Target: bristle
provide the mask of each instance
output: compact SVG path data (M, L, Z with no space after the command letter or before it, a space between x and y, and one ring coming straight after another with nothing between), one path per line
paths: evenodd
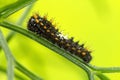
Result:
M35 14L32 16L36 19L39 17L37 16L39 15Z
M79 43L79 41L75 42L76 45L80 44Z
M80 47L84 47L84 44L81 44Z
M50 21L52 24L54 20L54 18L51 18Z
M48 14L44 14L43 18L46 20L47 20L48 16Z
M70 40L72 43L74 38L72 37L71 37Z

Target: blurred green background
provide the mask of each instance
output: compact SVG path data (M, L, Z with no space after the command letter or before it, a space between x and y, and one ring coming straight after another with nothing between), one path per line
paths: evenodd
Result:
M90 64L98 66L107 67L111 67L120 66L120 53L119 49L120 41L119 35L120 37L120 0L38 0L34 5L32 9L27 17L24 21L23 25L22 25L26 30L26 26L29 19L34 13L38 13L42 16L43 16L48 13L48 19L54 18L54 22L52 22L57 24L57 26L64 35L68 35L69 37L73 36L75 38L74 42L75 41L79 40L81 45L81 43L85 43L85 46L89 49L93 51L91 54L93 58ZM64 58L45 47L30 39L22 35L17 33L10 42L9 46L15 58L22 64L30 70L40 76L45 80L88 80L87 75L83 70ZM19 19L22 13L24 12L25 8L15 13L8 18L6 19L13 23L16 23ZM0 66L6 66L6 61L4 53L1 50L0 55ZM105 74L112 80L119 80L120 78L120 73L115 73L111 74ZM0 0L0 7L2 7L11 3L15 2L16 0L10 1L12 0L6 0L4 3L4 0ZM5 80L7 75L1 72L0 73L0 78L1 80ZM8 30L4 28L2 28L2 32L3 30L5 37L7 34ZM20 75L24 76L21 72ZM97 77L96 80L100 80Z

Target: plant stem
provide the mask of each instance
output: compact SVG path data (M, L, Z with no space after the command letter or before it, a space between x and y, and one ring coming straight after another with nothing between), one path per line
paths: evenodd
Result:
M77 59L82 63L84 64L91 69L95 71L99 71L103 73L111 73L120 72L120 67L100 67L94 66L90 64L86 63L79 58L78 56L72 55L70 55Z
M5 51L8 63L8 80L13 80L14 75L13 74L13 68L14 66L13 61L15 63L15 67L29 77L33 80L40 80L42 79L38 77L31 72L29 71L21 65L19 65L21 64L17 62L12 55L7 45L7 43L2 35L2 33L0 30L0 41L1 45L4 50Z
M7 59L7 67L8 69L7 70L8 80L13 80L14 76L14 58L11 53L10 49L8 47L7 43L2 34L2 31L0 29L0 42L3 49L5 53L5 55Z
M21 17L17 23L15 23L19 25L23 24L24 19L26 18L29 13L29 12L31 9L33 5L33 4L29 6L28 6L26 10L23 12ZM15 32L14 31L10 31L7 36L6 39L7 43L8 42L12 39L15 34ZM1 46L0 49L1 51ZM1 45L1 44L0 43L0 45Z
M120 72L120 67L103 67L91 66L91 69L95 70L93 71L98 71L102 73L113 73Z
M111 80L103 74L99 72L95 72L94 74L102 80Z
M20 18L16 24L19 25L23 24L24 20L27 16L32 8L34 4L30 4L32 5L27 6L26 10L22 13L21 12L22 17L21 15Z
M17 79L22 80L27 80L27 78L22 77L18 74L16 73L14 74ZM6 73L6 69L4 69L4 68L0 66L0 71L4 73Z
M2 8L0 8L0 18L4 19L5 18L6 18L10 15L19 10L26 6L31 4L37 0L18 0L18 1L14 3L9 5Z
M16 61L15 62L15 67L20 71L33 80L42 80L42 79L31 72L24 67L19 63Z

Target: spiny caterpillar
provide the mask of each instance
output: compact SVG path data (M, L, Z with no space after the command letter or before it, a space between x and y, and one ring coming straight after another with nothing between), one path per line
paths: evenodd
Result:
M69 38L64 37L61 32L58 32L58 28L57 30L54 25L53 25L51 21L47 20L46 17L42 17L37 14L34 14L29 20L27 27L28 29L29 30L36 33L37 34L45 38L50 41L54 44L56 44L61 48L62 48L67 51L68 51L72 54L74 54L79 57L84 61L88 63L92 59L92 55L91 57L90 53L92 51L88 51L86 48L85 50L83 43L82 45L78 44L80 42L75 42L73 41L73 37L69 39Z

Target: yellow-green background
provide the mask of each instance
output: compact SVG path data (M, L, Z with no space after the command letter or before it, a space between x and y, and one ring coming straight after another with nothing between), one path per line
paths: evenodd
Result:
M89 49L93 51L91 55L93 56L91 63L93 65L105 67L111 67L120 66L120 47L119 49L120 41L120 0L38 0L35 4L30 12L30 13L24 21L23 25L25 29L29 19L34 13L38 13L42 16L46 14L48 14L48 19L54 18L54 22L52 23L57 23L57 27L62 31L64 35L68 35L69 37L73 36L75 39L75 41L79 40L81 44L82 43L85 43L85 46L89 48ZM83 70L64 58L43 46L32 40L22 35L17 33L11 41L10 40L9 46L13 54L18 61L30 70L40 76L45 80L88 80L87 75ZM18 11L8 18L8 20L15 24L18 19L19 19L22 13L25 9L21 9L23 10ZM115 73L111 74L105 74L112 80L119 80L120 78L120 73ZM0 52L0 66L6 65L5 55L4 54ZM0 3L2 4L1 7L14 2L17 0L6 0L4 3L4 0L1 0ZM0 78L1 80L5 80L6 79L6 75L1 72L0 73ZM7 29L3 28L1 29L4 31L4 35L6 35L8 31ZM100 80L97 77L96 80Z

